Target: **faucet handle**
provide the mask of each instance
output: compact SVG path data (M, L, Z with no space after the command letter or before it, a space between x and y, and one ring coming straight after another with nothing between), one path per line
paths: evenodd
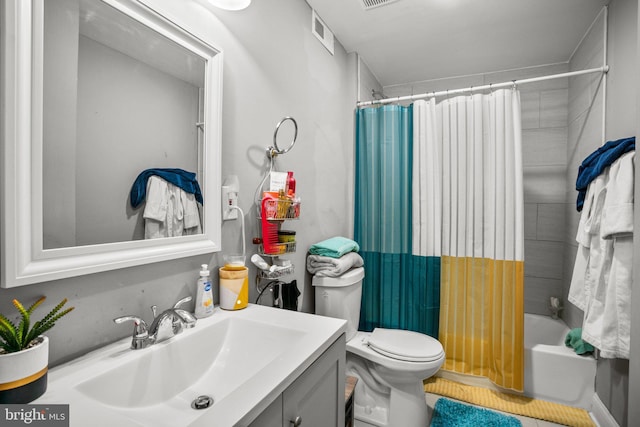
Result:
M190 296L188 296L181 299L177 302L175 303L173 308L179 308L179 306L183 304L191 301L192 299L192 297Z
M145 321L138 316L130 315L123 316L113 319L115 323L119 324L123 323L127 321L134 321L134 330L133 337L138 338L148 337L148 329Z
M183 309L179 308L179 306L192 300L192 296L188 296L181 299L174 305L174 309L181 318L184 323L185 328L190 328L194 327L197 321L196 317L191 313Z
M119 324L128 321L134 321L134 331L133 331L131 347L133 349L140 349L145 348L152 344L152 340L149 334L146 322L138 316L131 315L127 315L113 319L115 323Z

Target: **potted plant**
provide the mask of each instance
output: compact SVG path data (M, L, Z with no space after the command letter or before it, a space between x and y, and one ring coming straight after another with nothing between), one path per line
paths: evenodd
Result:
M0 404L23 403L28 403L36 399L46 391L47 383L48 359L48 338L42 334L52 328L57 320L69 313L74 307L62 309L68 300L65 298L40 320L31 325L31 314L47 298L43 296L26 309L16 298L12 301L19 314L19 321L17 325L4 315L0 313Z

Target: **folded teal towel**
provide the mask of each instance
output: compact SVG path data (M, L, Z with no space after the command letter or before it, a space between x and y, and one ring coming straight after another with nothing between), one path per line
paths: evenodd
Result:
M565 345L574 349L575 352L579 355L591 353L594 351L594 347L590 344L583 340L581 336L582 334L582 328L573 328L567 335L565 339Z
M310 247L309 252L314 255L318 255L335 258L339 258L349 252L358 252L360 248L356 242L350 239L343 237L334 237L314 244Z

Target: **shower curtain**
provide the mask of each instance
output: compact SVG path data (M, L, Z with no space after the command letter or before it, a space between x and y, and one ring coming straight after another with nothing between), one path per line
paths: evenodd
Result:
M360 324L360 329L370 331L376 327L413 330L437 337L439 310L440 257L425 249L415 252L415 233L420 231L412 221L413 141L413 107L388 106L358 110L356 116L355 212L354 238L359 244L365 267Z
M488 378L499 386L521 391L523 387L523 284L524 278L523 195L519 91L507 89L490 93L456 97L442 101L417 101L410 107L390 106L358 110L356 121L356 181L355 238L361 245L365 266L360 327L367 331L377 326L415 330L437 336L445 348L446 360L443 369Z
M437 131L421 131L413 143L439 153L438 160L414 159L414 168L429 169L441 177L442 198L432 198L427 203L440 204L442 219L442 245L441 298L439 338L446 352L445 370L486 377L501 387L522 391L524 383L523 354L523 293L524 271L523 183L519 92L515 88L448 99L437 104L433 101L417 101L414 106L417 117L435 118Z

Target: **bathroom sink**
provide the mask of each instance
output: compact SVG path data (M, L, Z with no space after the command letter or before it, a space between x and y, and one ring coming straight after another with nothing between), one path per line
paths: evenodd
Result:
M205 328L195 328L192 334L176 337L175 341L165 341L146 351L141 351L140 356L78 385L78 389L87 396L102 403L119 407L133 408L159 404L173 398L185 390L193 391L201 389L203 394L210 393L216 402L236 387L249 379L279 356L304 335L303 331L275 326L244 319L229 318Z
M50 370L48 391L33 404L51 403L70 404L70 426L154 426L241 425L246 424L266 407L333 342L345 331L344 321L330 318L255 305L250 305L241 311L226 311L216 308L212 317L199 320L196 326L171 339L140 350L130 350L130 337L122 340ZM194 409L191 404L200 396L207 396L213 399L212 403L205 409Z

